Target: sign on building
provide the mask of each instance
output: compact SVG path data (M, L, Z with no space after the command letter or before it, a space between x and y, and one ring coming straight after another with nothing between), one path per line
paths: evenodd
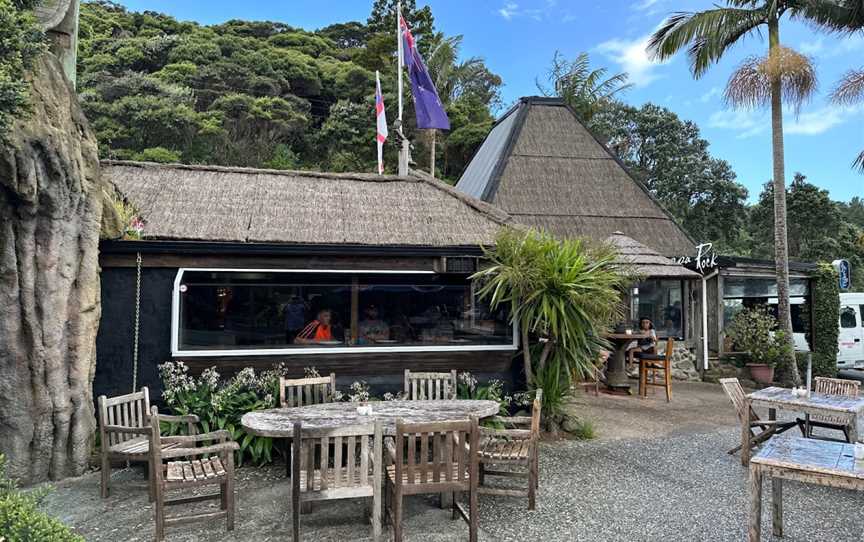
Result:
M848 290L851 285L851 269L849 261L844 259L834 260L832 264L839 274L839 288L842 290Z

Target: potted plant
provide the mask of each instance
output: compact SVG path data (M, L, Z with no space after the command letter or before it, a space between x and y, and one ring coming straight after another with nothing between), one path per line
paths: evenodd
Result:
M742 310L736 315L726 330L726 334L732 341L737 351L746 352L749 356L749 360L746 364L754 381L764 384L769 384L773 381L776 364L783 358L785 345L783 341L783 332L777 329L777 321L765 306L758 306Z

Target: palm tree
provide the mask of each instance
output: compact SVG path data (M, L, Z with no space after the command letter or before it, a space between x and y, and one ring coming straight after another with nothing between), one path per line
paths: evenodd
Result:
M471 277L481 284L477 295L488 300L493 309L500 306L510 308L512 321L519 324L522 341L523 367L528 385L536 386L535 376L544 377L549 360L557 361L555 380L561 375L568 383L570 374L589 374L592 361L605 345L603 334L613 322L621 317L621 292L630 279L615 266L616 253L610 246L592 247L580 239L559 240L545 232L515 230L506 230L500 234L493 249L485 251L489 265ZM533 349L530 340L532 335L538 339ZM540 349L538 358L531 352Z
M536 84L541 93L547 96L557 96L563 98L567 104L577 112L583 122L589 122L595 113L618 94L630 89L632 85L627 82L628 74L620 73L607 77L608 70L604 68L591 69L589 54L582 51L572 62L566 60L560 52L556 51L548 75L548 81L553 85L551 89L546 87L537 80Z
M850 104L859 101L864 101L864 68L848 71L838 83L832 92L831 97L832 101L839 104ZM864 149L853 162L853 167L857 167L864 174Z
M699 79L712 64L719 61L730 47L767 26L769 49L767 57L747 59L730 79L725 95L728 103L737 106L770 106L772 129L774 205L774 240L778 295L778 314L779 324L790 344L793 338L789 297L788 256L786 224L786 198L782 116L783 100L798 106L811 95L816 85L814 69L807 58L782 46L780 42L779 23L783 16L807 21L829 31L848 33L864 26L864 7L861 0L726 0L727 6L699 12L677 12L668 17L650 39L648 49L656 59L666 60L687 45L692 74ZM788 364L792 383L800 384L800 376L793 359Z

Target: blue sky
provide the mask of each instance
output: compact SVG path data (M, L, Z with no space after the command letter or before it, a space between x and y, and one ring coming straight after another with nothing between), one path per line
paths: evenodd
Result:
M463 55L484 57L490 68L505 79L504 98L506 105L523 95L538 94L534 80L545 77L549 63L556 49L571 58L583 50L591 53L593 64L629 73L635 87L623 97L635 106L650 101L674 110L682 119L693 120L700 126L714 156L728 160L754 199L771 175L770 129L765 111L730 111L722 104L722 90L730 73L747 55L764 53L767 44L759 35L749 38L699 80L693 80L683 54L661 65L653 62L644 53L644 41L669 12L704 9L712 4L703 0L607 0L592 2L575 0L418 0L418 4L431 4L438 29L449 35L463 34ZM864 34L853 38L828 35L787 19L781 29L781 41L815 59L820 80L820 93L796 115L792 112L786 115L786 159L788 180L799 170L811 181L829 190L834 199L843 200L864 195L864 176L850 169L851 160L864 148L864 104L854 107L836 107L827 102L826 93L846 70L864 66ZM121 0L131 10L152 10L207 24L233 19L274 20L311 30L337 22L367 19L372 0L293 0L278 2L270 0Z

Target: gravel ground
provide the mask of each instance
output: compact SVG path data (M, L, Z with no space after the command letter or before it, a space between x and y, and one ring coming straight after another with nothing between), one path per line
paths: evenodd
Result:
M593 421L599 437L591 442L567 441L546 442L542 445L540 489L536 512L527 512L524 499L481 496L481 540L606 541L713 541L744 540L747 508L746 472L736 457L725 453L739 438L732 408L716 386L704 384L676 384L674 401L669 405L656 394L646 400L629 397L579 395L567 408ZM142 472L133 468L113 475L114 493L107 501L98 497L98 472L60 482L45 503L47 509L93 541L152 541L153 524ZM236 531L226 534L223 524L179 526L168 530L169 541L265 541L290 539L289 497L282 467L263 469L240 469L238 476L238 514ZM784 489L785 542L860 541L864 536L864 494L788 483ZM369 540L370 529L363 519L363 502L323 502L301 520L301 531L305 540ZM463 540L468 536L465 523L451 520L449 512L438 508L436 497L410 497L404 521L406 540L427 541ZM770 491L767 483L763 503L763 540L770 540Z

